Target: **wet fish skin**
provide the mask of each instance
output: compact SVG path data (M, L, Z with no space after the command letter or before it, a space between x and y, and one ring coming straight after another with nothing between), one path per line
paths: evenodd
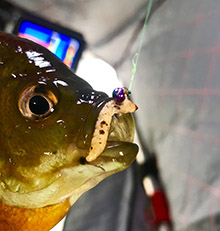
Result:
M70 207L81 194L93 187L109 175L125 169L134 161L138 150L138 146L132 143L134 132L134 122L131 114L114 116L108 141L105 151L94 161L90 163L84 160L88 154L89 146L97 117L103 105L111 99L105 93L96 91L86 82L77 76L49 51L43 47L30 41L0 32L0 214L2 207L7 206L13 209L17 208L22 220L23 207L28 210L48 208L48 206L55 206L65 201L65 207L68 201ZM45 116L34 115L28 116L23 114L23 106L29 107L30 98L29 93L33 89L32 94L44 96L49 100L52 106ZM1 221L7 223L11 223L10 230L15 229L17 220ZM55 222L63 217L59 215ZM20 231L26 228L19 227ZM23 223L29 222L27 218Z

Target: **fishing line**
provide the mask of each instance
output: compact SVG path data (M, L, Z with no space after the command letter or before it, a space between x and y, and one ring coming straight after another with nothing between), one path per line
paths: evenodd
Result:
M132 74L130 82L129 87L128 89L124 87L122 88L118 88L114 89L112 96L116 103L120 104L121 103L131 94L131 89L136 71L139 58L142 47L145 34L146 28L150 14L152 6L153 0L149 0L148 3L146 15L140 38L138 49L132 60L133 67L132 70Z
M132 86L136 71L138 62L139 60L139 58L142 47L145 34L146 28L150 14L152 6L153 0L149 0L148 3L146 15L140 38L139 45L138 49L132 60L133 67L132 70L132 74L128 90L130 93L131 91Z

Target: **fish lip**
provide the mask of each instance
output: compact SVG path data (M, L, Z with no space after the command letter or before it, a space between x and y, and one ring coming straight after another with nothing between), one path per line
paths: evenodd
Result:
M108 141L106 146L103 152L95 160L88 163L89 164L93 165L95 167L101 168L103 172L110 172L114 173L122 171L131 165L135 160L139 149L137 144L131 142L117 141Z
M135 149L131 151L138 151L138 147L136 143L123 141L108 141L106 146L104 150L100 156L110 156L105 153L109 153L107 152L110 151L118 149L120 157L121 156L127 155L125 154L123 154L124 150L123 148L126 146L128 149L133 148ZM112 157L114 157L113 154ZM120 150L122 151L119 151Z

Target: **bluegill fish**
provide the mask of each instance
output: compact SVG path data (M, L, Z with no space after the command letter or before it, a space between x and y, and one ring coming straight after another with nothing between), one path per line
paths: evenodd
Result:
M138 151L137 145L133 143L134 129L134 122L131 113L136 110L136 105L127 99L122 104L117 104L104 93L93 90L89 84L77 76L61 62L58 58L45 48L30 41L0 32L0 230L20 230L37 230L46 231L53 227L68 211L70 207L79 197L83 193L93 187L109 175L123 170L129 166L134 160Z

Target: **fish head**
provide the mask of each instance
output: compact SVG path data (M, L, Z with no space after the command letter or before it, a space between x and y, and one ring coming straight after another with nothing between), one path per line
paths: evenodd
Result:
M98 119L101 113L112 100L105 93L96 91L85 81L77 76L54 55L45 48L28 40L22 39L12 35L0 33L0 183L0 202L8 205L29 208L40 208L56 204L68 199L71 206L81 194L93 187L109 175L126 169L135 159L138 149L137 145L133 143L134 131L134 121L131 113L112 113L104 147L96 157L88 161L87 157L91 150L91 144L97 124ZM99 133L98 137L103 134Z

